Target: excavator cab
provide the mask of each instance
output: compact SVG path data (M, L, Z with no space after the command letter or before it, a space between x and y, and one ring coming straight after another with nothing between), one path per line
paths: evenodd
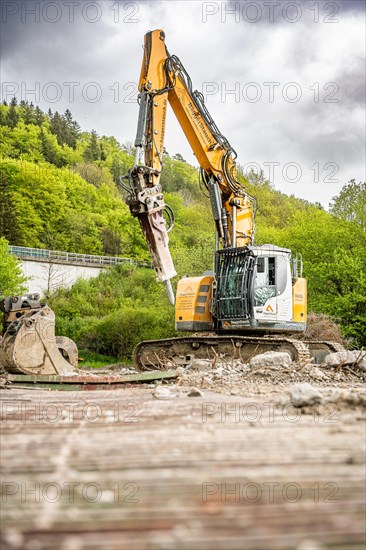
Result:
M279 329L283 331L292 330L301 331L305 330L306 312L306 299L305 295L302 297L304 310L301 322L295 326L293 321L294 313L292 305L293 299L293 286L299 277L293 277L293 267L291 251L274 246L265 245L256 249L257 256L254 283L254 301L253 308L254 326L260 327L263 325L275 323L280 325Z
M294 268L290 250L272 245L217 249L215 257L215 273L205 273L202 277L184 278L178 284L177 293L176 328L183 331L218 330L269 332L303 332L306 327L306 281L301 276L301 265L298 259Z
M216 289L213 302L213 312L217 319L217 329L232 330L242 329L260 331L303 332L306 327L306 282L300 275L300 262L297 258L296 269L294 269L290 250L272 245L264 245L233 249L223 249L216 252ZM296 295L296 311L293 309Z

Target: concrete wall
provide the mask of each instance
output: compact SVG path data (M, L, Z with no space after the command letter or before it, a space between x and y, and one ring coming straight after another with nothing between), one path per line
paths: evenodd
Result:
M42 295L47 291L53 291L61 287L71 287L79 277L87 279L98 276L101 271L109 268L91 266L73 265L62 263L51 263L26 260L21 261L23 273L31 278L28 282L28 293L34 293L36 292Z

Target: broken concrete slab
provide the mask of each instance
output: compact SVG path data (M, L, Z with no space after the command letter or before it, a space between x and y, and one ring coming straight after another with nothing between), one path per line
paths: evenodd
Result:
M194 359L191 363L191 365L192 369L197 370L207 370L211 368L212 366L212 362L211 360L199 359Z
M286 366L290 365L292 361L290 355L286 352L274 352L270 351L262 354L257 355L252 358L249 363L250 367L254 368L261 367L267 367Z
M309 370L309 375L312 379L319 380L329 380L329 377L320 369L314 366Z
M310 406L321 402L322 396L318 389L314 387L309 383L299 383L292 385L289 389L290 399L292 404L296 407Z
M352 365L356 363L360 368L366 368L366 351L358 350L354 350L352 351L343 351L330 354L326 356L324 362L326 366L331 367L337 367L341 365Z

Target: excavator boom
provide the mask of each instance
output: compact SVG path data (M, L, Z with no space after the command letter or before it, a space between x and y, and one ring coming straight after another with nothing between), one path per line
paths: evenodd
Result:
M168 231L163 214L164 210L168 212L168 217L173 221L172 213L165 203L160 181L163 165L164 145L167 105L170 104L184 132L201 167L201 177L209 193L213 216L218 236L223 247L245 246L252 243L254 231L254 199L237 180L235 160L236 154L228 141L220 132L209 113L204 103L202 94L193 91L190 78L177 56L171 56L166 48L164 31L156 30L145 34L144 54L139 83L140 105L137 133L135 142L136 152L136 163L130 174L130 187L127 201L132 214L138 218L149 248L158 280L166 282L171 299L172 293L169 280L176 275L170 253ZM143 154L143 164L139 162Z

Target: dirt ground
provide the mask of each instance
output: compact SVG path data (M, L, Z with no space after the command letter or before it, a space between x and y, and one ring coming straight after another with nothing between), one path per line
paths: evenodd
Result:
M243 371L243 366L235 364L206 371L178 371L178 378L171 382L127 386L117 390L84 392L5 388L1 391L2 549L41 550L51 548L63 550L103 549L144 550L162 549L197 550L289 549L308 550L365 548L365 414L364 373L291 365L285 369L271 368ZM311 406L294 407L291 401L291 387L298 382L309 382L320 396Z

